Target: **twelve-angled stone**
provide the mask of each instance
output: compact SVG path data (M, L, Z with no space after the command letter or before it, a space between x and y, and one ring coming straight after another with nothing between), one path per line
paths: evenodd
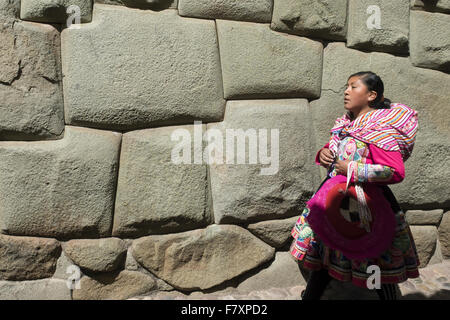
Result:
M306 99L293 99L265 100L228 101L224 122L207 124L208 132L214 129L221 138L216 139L223 149L222 156L211 153L210 162L211 185L215 223L247 223L273 219L285 218L300 214L305 201L312 195L318 174L311 151L311 136L312 130L309 106ZM229 151L235 149L233 159Z

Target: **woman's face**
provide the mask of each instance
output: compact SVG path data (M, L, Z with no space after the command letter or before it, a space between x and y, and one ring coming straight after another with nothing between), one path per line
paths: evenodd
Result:
M375 91L369 91L365 84L360 80L358 76L354 76L348 79L346 88L344 92L344 107L346 110L353 111L359 110L369 105L369 101L376 99L376 95L377 95Z

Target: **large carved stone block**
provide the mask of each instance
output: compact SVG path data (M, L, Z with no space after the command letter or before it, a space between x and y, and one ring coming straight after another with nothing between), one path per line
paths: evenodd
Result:
M275 30L305 36L316 38L322 38L330 40L345 40L346 34L347 0L325 0L319 1L297 0L274 0L274 4L271 28Z
M176 288L184 290L207 289L231 279L272 259L276 250L257 238L245 229L234 225L220 225L212 224L205 229L201 229L166 235L153 235L134 240L132 246L133 255L137 261L154 274Z
M210 155L211 186L214 211L215 223L247 223L273 219L285 218L300 214L305 202L313 194L318 173L311 150L311 138L312 130L309 106L306 99L282 99L274 100L228 101L224 122L207 124L208 132L214 133L216 142L221 147Z
M409 0L398 0L396 1L382 0L374 2L370 0L349 0L348 11L347 47L368 51L380 51L401 54L408 54L409 21L409 15L410 7Z
M450 73L450 15L441 13L432 13L413 10L410 16L411 25L410 36L410 59L415 66L440 70L445 72Z
M65 238L80 238L105 237L110 235L113 210L113 202L116 184L121 134L107 131L66 126L64 138L53 141L13 142L0 142L0 232L5 234Z
M323 47L322 43L305 38L278 32L271 30L269 24L263 24L222 20L216 20L220 47L220 52L223 75L224 89L224 96L228 99L261 98L317 98L320 94L322 63L322 55Z
M123 237L135 237L145 235L184 231L203 227L209 224L211 219L209 200L207 169L206 162L195 163L195 150L198 141L201 155L203 146L201 133L206 126L202 125L196 127L192 126L172 126L140 130L128 132L123 135L113 229L113 235ZM175 141L180 137L174 135L178 132L185 133L188 140L181 143L187 143L187 149L182 152L192 159L186 163L177 163L172 157L172 152L181 150L176 149L180 142ZM195 141L195 136L198 128L201 136Z
M190 123L194 120L211 121L222 120L225 102L223 97L219 55L214 21L179 17L176 10L170 9L159 12L99 4L95 4L92 24L81 24L79 29L64 29L61 36L64 80L65 119L68 124L102 128L128 130L162 125Z
M0 16L0 140L31 140L56 139L61 138L64 128L63 98L61 80L60 42L59 31L51 25L20 21Z

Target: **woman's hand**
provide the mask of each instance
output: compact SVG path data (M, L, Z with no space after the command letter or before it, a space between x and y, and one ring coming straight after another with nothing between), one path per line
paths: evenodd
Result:
M341 174L346 176L347 175L347 171L350 160L337 160L335 164L335 169L337 174Z
M330 149L326 148L322 148L319 155L319 161L322 166L327 168L331 165L334 160L334 158L333 154Z

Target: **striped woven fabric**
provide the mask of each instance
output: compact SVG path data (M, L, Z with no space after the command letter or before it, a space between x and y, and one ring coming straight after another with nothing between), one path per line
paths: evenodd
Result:
M364 142L373 144L382 149L389 151L400 151L405 162L410 156L414 146L416 133L418 128L418 124L417 111L401 103L392 103L390 109L378 109L370 111L352 121L347 113L336 120L335 124L331 130L331 135L329 149L337 155L337 148L341 139L346 136L349 135Z

